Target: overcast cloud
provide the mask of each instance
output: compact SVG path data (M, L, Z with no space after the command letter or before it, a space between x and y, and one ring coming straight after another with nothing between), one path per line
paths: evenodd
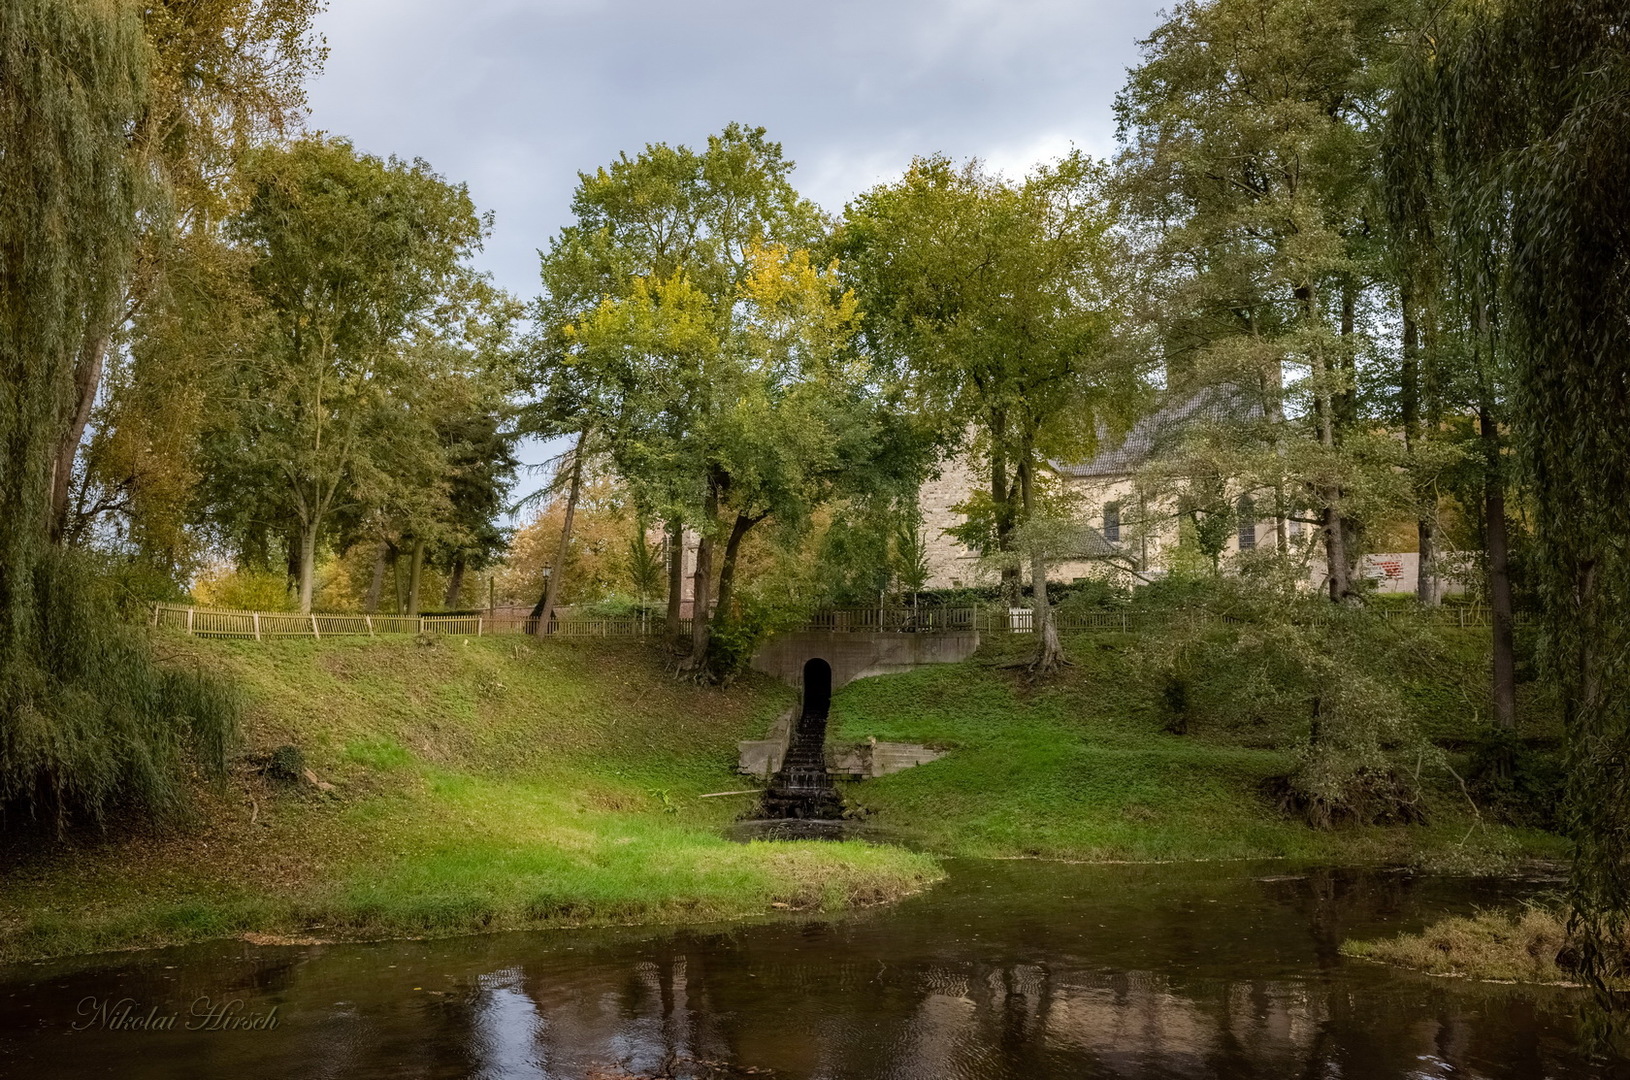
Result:
M975 155L1013 176L1076 145L1099 157L1113 151L1112 99L1138 55L1137 43L1158 25L1158 0L838 0L819 4L736 0L334 0L319 24L331 47L327 70L311 89L312 125L353 139L365 152L424 158L449 179L468 183L478 207L496 212L494 232L478 262L504 287L525 298L536 293L537 251L567 221L576 175L651 142L698 144L732 120L765 126L798 165L793 182L833 213L858 191L898 175L916 154L942 152L960 160Z

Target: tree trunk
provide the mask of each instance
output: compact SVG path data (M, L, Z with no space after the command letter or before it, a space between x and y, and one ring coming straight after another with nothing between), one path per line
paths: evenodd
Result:
M287 534L285 543L286 553L286 573L289 590L298 595L301 572L301 560L303 529L297 524Z
M104 332L90 337L83 343L75 372L75 408L67 429L59 441L52 464L51 512L50 525L52 542L61 544L67 533L70 488L74 463L99 389L109 343L109 334Z
M312 609L314 585L314 573L315 551L318 528L317 522L314 517L309 523L304 523L299 533L298 587L299 609L300 613L310 613Z
M1324 534L1330 599L1334 602L1343 602L1352 592L1346 543L1347 531L1340 512L1332 505L1327 505L1323 512L1322 530ZM1323 497L1327 499L1340 497L1327 489Z
M1290 512L1284 480L1285 471L1284 460L1287 454L1284 435L1283 386L1283 359L1277 355L1262 377L1262 386L1265 416L1271 427L1276 463L1274 479L1275 519L1275 536L1276 550L1282 554L1289 551L1288 519ZM1253 341L1260 342L1256 311L1254 307L1248 310L1247 323Z
M1439 599L1436 583L1435 552L1435 524L1424 516L1417 523L1418 571L1416 594L1417 602L1425 606L1437 606Z
M720 499L720 478L716 475L709 477L707 494L704 501L704 526L700 533L693 576L692 630L691 654L683 666L690 671L705 672L711 634L713 533L717 523Z
M390 546L388 542L382 540L378 547L371 580L365 603L365 612L370 615L377 613L379 601L381 595Z
M666 627L670 638L677 640L681 631L683 582L684 530L682 521L676 518L669 521L666 526L668 554L668 593L666 615Z
M1492 697L1494 724L1504 732L1515 730L1515 672L1512 601L1503 476L1498 428L1487 406L1479 409L1479 428L1485 451L1485 527L1489 566L1489 587L1492 617L1493 684Z
M450 610L458 610L466 568L466 561L464 557L460 556L455 559L451 569L449 582L444 602L444 608Z
M555 631L555 614L561 580L563 576L573 528L576 506L580 495L584 455L589 434L586 430L580 434L573 452L573 464L559 547L538 605L533 609L531 627L533 633L537 633L540 626L545 636Z
M991 439L990 482L998 552L1006 555L1012 551L1014 485L1008 482L1006 457L1001 438L1005 432L1005 414L998 412L991 417ZM1001 592L1004 604L1009 607L1016 606L1019 597L1021 573L1018 565L1003 558L1001 568Z
M1347 549L1348 530L1340 509L1341 492L1339 487L1326 486L1319 489L1319 496L1324 505L1321 515L1325 544L1329 595L1333 602L1344 602L1352 592ZM1315 344L1309 359L1314 383L1314 406L1318 437L1322 446L1332 453L1336 445L1336 409L1330 376L1331 371L1322 347ZM1303 310L1305 320L1311 323L1315 317L1315 303L1311 287L1304 286L1296 288L1296 296Z
M1419 333L1411 295L1407 289L1401 292L1402 334L1402 362L1400 376L1400 406L1406 452L1412 458L1418 451L1422 440ZM1429 486L1416 477L1413 484L1417 510L1418 562L1416 590L1417 602L1424 606L1434 605L1437 599L1433 573L1434 527Z
M693 576L693 588L691 654L686 663L686 668L693 670L704 670L710 637L711 572L713 540L704 533L699 539Z
M407 617L416 619L420 612L420 598L423 566L426 546L423 538L415 537L413 541L409 575L407 606Z
M721 617L730 619L734 580L740 546L749 529L763 519L763 515L752 517L738 514L727 542L720 570L716 609Z
M1033 630L1037 635L1037 649L1030 669L1040 675L1054 671L1065 660L1048 596L1045 554L1039 543L1032 537L1031 554L1032 618ZM1019 464L1019 476L1023 507L1027 524L1035 524L1034 496L1032 478L1032 452L1027 446Z

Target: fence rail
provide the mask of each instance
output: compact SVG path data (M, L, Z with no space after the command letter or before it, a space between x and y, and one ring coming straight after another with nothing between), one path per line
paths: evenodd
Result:
M541 620L510 613L405 616L320 613L257 612L156 604L151 623L207 638L257 640L436 633L477 637L492 635L541 633ZM1034 613L1027 607L960 606L819 611L795 630L834 632L941 633L945 632L1032 633ZM1244 621L1221 613L1199 611L1126 609L1099 611L1056 611L1054 616L1060 632L1152 632L1199 625L1222 625ZM640 638L665 634L665 620L648 617L601 618L569 615L553 619L547 633L564 638ZM1458 606L1422 609L1377 609L1380 617L1422 620L1434 625L1467 628L1490 626L1491 616L1487 608ZM684 619L681 631L689 633L690 619Z
M176 629L199 637L256 640L435 633L469 636L539 633L541 620L514 614L469 614L408 616L317 613L260 612L202 608L160 603L153 608L152 625ZM568 617L553 619L549 632L560 637L640 637L663 631L662 622L640 617L614 618Z

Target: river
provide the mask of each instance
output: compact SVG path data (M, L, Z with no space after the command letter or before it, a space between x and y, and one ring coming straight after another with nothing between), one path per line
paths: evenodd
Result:
M1554 1078L1630 1076L1623 1064L1590 1060L1578 1046L1578 992L1439 979L1341 958L1341 940L1413 930L1435 916L1516 900L1536 885L1383 871L1293 869L1279 862L1108 866L952 860L948 881L897 906L837 917L792 914L765 922L680 928L512 933L445 940L260 947L237 941L0 969L0 1077L259 1078L780 1078L787 1080L1046 1080L1050 1078Z

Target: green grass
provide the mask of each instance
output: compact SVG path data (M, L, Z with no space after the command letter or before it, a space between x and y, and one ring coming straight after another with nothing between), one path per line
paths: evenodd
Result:
M1342 954L1441 975L1489 981L1579 985L1579 975L1564 966L1561 957L1569 942L1564 917L1543 907L1528 907L1518 913L1480 912L1472 916L1443 919L1425 928L1420 934L1406 934L1380 941L1345 941L1341 947Z
M833 698L833 741L907 740L949 748L943 760L845 789L878 830L916 848L866 843L729 843L724 830L753 797L697 798L750 785L734 772L737 740L761 737L796 697L790 688L750 675L726 690L676 681L659 652L631 642L447 638L427 647L402 639L235 643L162 638L173 663L216 669L240 683L251 706L237 765L222 789L199 786L195 822L169 831L77 836L68 846L12 843L0 875L0 961L249 934L252 940L444 935L491 929L741 918L781 909L829 910L893 900L939 878L938 855L1124 860L1285 858L1336 863L1402 861L1470 870L1562 851L1555 836L1479 824L1448 777L1429 778L1433 826L1314 831L1268 804L1259 785L1291 767L1273 717L1232 727L1204 719L1182 737L1164 732L1126 636L1095 634L1066 642L1074 665L1041 685L1000 664L1025 642L997 640L972 661L855 682ZM1421 677L1412 692L1427 705L1433 737L1463 739L1480 719L1451 680ZM294 744L326 789L273 783L249 768L252 757Z
M722 833L752 796L703 800L698 794L748 787L734 772L736 740L760 735L793 698L790 689L751 677L726 692L677 682L657 652L631 643L452 638L429 647L398 640L267 643L164 641L176 661L221 669L242 684L251 702L240 762L223 790L200 789L197 821L169 832L77 837L67 848L14 845L0 889L0 959L18 959L250 934L297 939L449 934L501 928L737 918L782 908L829 910L888 901L939 878L934 859L899 848L860 843L732 843ZM249 769L249 759L286 743L300 747L308 767L330 790L272 783Z
M1399 861L1485 866L1520 857L1552 857L1560 852L1559 842L1546 834L1478 824L1445 775L1431 791L1433 826L1315 831L1271 807L1259 790L1264 779L1289 771L1290 757L1270 749L1279 733L1270 724L1231 729L1201 725L1182 737L1165 732L1131 665L1131 636L1083 636L1066 642L1073 664L1052 680L1033 685L1022 671L1000 667L1024 642L996 643L968 663L926 668L900 676L854 682L834 696L830 726L833 741L896 740L926 743L952 751L932 764L848 787L848 798L866 807L877 826L916 839L932 851L971 856L1024 856L1094 860L1230 859L1274 857L1350 862ZM1445 715L1436 724L1453 727Z

